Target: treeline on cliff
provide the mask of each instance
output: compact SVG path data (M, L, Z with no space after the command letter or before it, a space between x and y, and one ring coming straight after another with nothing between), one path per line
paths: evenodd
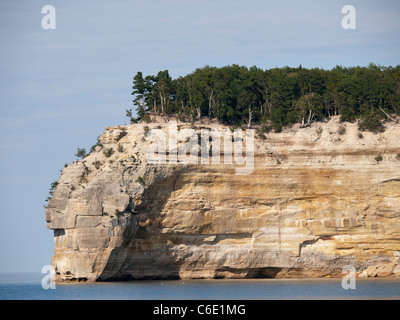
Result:
M126 110L131 122L146 120L149 112L177 115L180 120L193 121L197 118L204 117L215 118L222 123L229 125L243 125L262 124L264 128L278 132L285 126L300 123L305 126L315 121L320 121L339 114L341 121L358 121L360 130L383 131L382 120L394 120L400 113L400 65L396 67L384 67L371 64L367 67L347 67L337 66L330 70L316 68L308 69L300 66L296 68L286 67L263 70L255 66L248 68L244 66L232 65L220 68L209 66L196 69L193 73L173 79L167 70L160 71L155 75L144 76L140 71L133 77L133 102L136 107L136 118L132 109Z

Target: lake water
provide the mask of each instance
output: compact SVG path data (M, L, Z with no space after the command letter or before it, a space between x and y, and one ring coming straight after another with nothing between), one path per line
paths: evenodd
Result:
M400 278L356 279L356 289L342 289L341 278L333 279L270 279L220 280L139 281L96 283L79 283L57 284L55 289L43 289L41 282L45 275L40 273L20 273L16 274L0 274L0 300L82 300L214 300L223 300L296 299L400 299Z

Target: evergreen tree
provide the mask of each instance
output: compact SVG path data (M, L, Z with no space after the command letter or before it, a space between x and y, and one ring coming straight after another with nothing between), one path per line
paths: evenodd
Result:
M144 113L148 110L146 109L145 96L146 94L149 89L149 85L148 84L143 77L143 76L142 72L139 72L134 76L133 81L133 90L131 94L135 96L134 97L133 103L137 106L136 112L137 111L138 118L139 120L143 117ZM130 114L131 119L133 119L132 114L132 110Z
M400 66L387 68L372 64L367 67L347 67L337 66L331 70L286 67L263 70L254 66L250 68L236 64L219 68L208 66L196 69L193 73L172 80L168 70L160 71L155 75L144 76L138 71L133 80L133 88L134 102L139 120L149 111L171 114L176 114L180 117L192 119L196 117L206 116L210 118L217 118L220 122L231 125L246 125L250 127L255 124L271 125L278 132L284 127L296 123L305 125L334 116L340 116L341 121L359 121L360 129L377 132L383 129L382 121L396 121L396 116L400 116ZM135 122L132 110L127 110L127 116Z

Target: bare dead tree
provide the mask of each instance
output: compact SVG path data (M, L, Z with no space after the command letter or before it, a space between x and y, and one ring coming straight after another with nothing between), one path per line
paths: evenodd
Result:
M212 89L209 97L209 104L208 117L211 118L212 111L214 106L215 106L215 102L213 98L214 91Z
M250 128L252 119L253 118L254 108L254 102L251 104L249 104L248 111L248 120L245 119L245 120L247 123L247 127Z
M397 123L398 121L398 120L392 117L379 105L380 106L378 106L381 111L391 120Z

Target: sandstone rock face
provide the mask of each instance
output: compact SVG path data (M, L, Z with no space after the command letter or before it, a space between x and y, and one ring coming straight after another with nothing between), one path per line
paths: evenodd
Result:
M100 138L104 148L99 147L87 157L70 165L63 170L57 186L46 210L47 228L54 230L55 251L52 261L58 280L86 280L198 278L307 277L338 276L345 264L364 269L363 276L399 275L400 237L400 124L387 124L387 130L381 134L364 133L361 139L357 134L357 124L345 124L347 130L339 132L338 118L329 122L316 124L306 128L295 126L280 133L256 134L254 156L254 168L250 174L236 174L237 163L203 164L199 161L191 164L172 163L162 164L149 164L145 151L156 142L145 141L145 134L151 129L161 129L168 134L168 123L139 124L108 128ZM228 129L214 123L192 125L178 123L179 132L194 126L200 136L201 129ZM111 147L115 153L108 157L103 152ZM186 141L179 141L178 146L183 146Z

